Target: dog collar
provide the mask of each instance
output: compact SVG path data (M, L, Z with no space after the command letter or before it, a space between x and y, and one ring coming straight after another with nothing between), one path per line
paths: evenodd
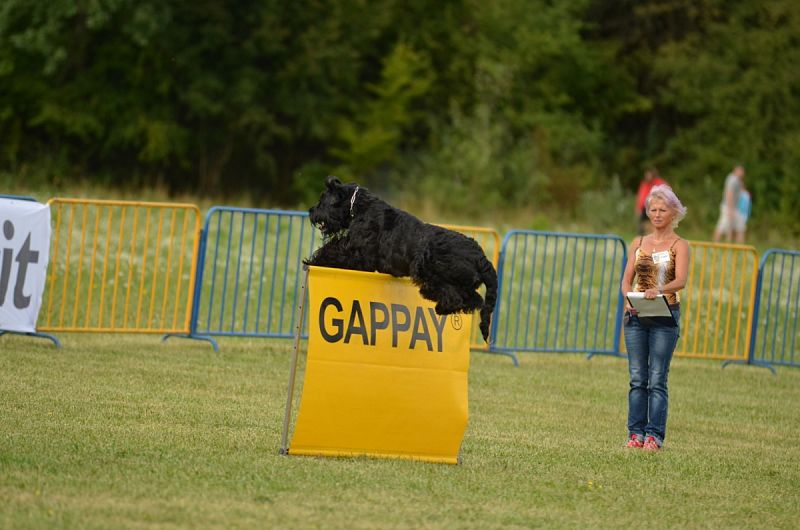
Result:
M353 209L356 198L356 196L359 190L359 186L357 184L354 192L350 200L350 214L352 218L354 216Z

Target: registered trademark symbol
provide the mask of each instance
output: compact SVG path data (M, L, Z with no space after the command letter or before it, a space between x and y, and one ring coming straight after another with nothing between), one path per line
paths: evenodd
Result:
M462 318L460 314L455 314L451 315L451 324L454 329L459 330L461 329L463 324L462 322Z

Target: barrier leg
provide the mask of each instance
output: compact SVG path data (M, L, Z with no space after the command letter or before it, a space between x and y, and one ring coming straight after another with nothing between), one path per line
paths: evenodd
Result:
M170 337L181 338L195 340L206 341L210 343L216 353L219 353L219 349L218 344L212 337L204 335L190 334L165 334L162 338L162 342L166 341Z
M590 360L593 356L598 355L603 355L615 357L620 358L626 358L626 355L624 355L619 352L618 352L593 351L595 352L589 352L587 355L587 360Z
M297 309L297 325L295 331L295 339L290 368L287 395L281 442L280 454L284 455L288 455L288 434L291 418L291 413L299 352L299 344L301 339L305 308L305 294L308 283L308 270L306 267L304 279L300 287L299 302Z
M49 334L37 332L20 332L4 330L0 330L0 336L7 334L14 334L26 336L44 338L50 340L54 343L55 347L60 349L61 347L60 341L54 336Z
M730 364L739 364L748 365L765 368L770 370L775 377L777 374L777 372L771 364L763 362L757 361L753 361L731 360L727 360L722 362L722 367L723 369Z

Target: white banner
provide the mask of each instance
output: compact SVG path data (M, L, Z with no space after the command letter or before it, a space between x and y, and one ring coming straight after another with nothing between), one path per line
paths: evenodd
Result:
M0 330L23 332L35 332L37 319L43 295L49 258L50 238L50 206L31 201L0 198Z

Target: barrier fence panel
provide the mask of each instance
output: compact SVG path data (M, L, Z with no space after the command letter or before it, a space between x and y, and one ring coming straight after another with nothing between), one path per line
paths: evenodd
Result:
M206 216L202 233L197 286L190 334L195 338L217 336L292 338L295 332L296 308L302 281L303 259L311 255L321 241L316 229L309 223L307 212L224 207L213 207ZM306 337L306 323L303 323L303 336Z
M619 288L626 258L626 245L618 236L543 232L515 230L508 233L503 240L499 268L499 298L493 321L490 351L504 353L526 351L549 352L584 352L594 354L620 355L619 343L622 308L622 299Z
M474 239L481 247L496 269L498 265L501 239L497 231L492 229L480 227L452 225L441 225L444 227L464 234ZM479 311L475 311L473 322L477 323L473 327L470 348L476 350L487 350L488 346L481 336L480 330L477 324L480 320ZM485 286L481 286L481 295L485 297Z
M152 333L188 332L190 320L195 277L194 270L198 249L200 225L200 211L195 205L186 204L55 198L49 201L53 225L48 281L39 321L41 330L50 331Z
M36 202L36 199L32 197L28 196L20 196L14 195L0 194L0 198L8 199L21 200L27 201Z
M780 249L769 249L761 259L758 276L758 286L755 305L752 336L749 351L749 362L756 364L792 366L800 366L800 354L796 353L800 343L800 330L798 323L800 316L800 252Z
M681 292L681 337L676 349L675 356L719 360L746 360L749 346L758 266L758 260L755 248L750 246L692 241L690 245L690 258L689 273L686 286Z

